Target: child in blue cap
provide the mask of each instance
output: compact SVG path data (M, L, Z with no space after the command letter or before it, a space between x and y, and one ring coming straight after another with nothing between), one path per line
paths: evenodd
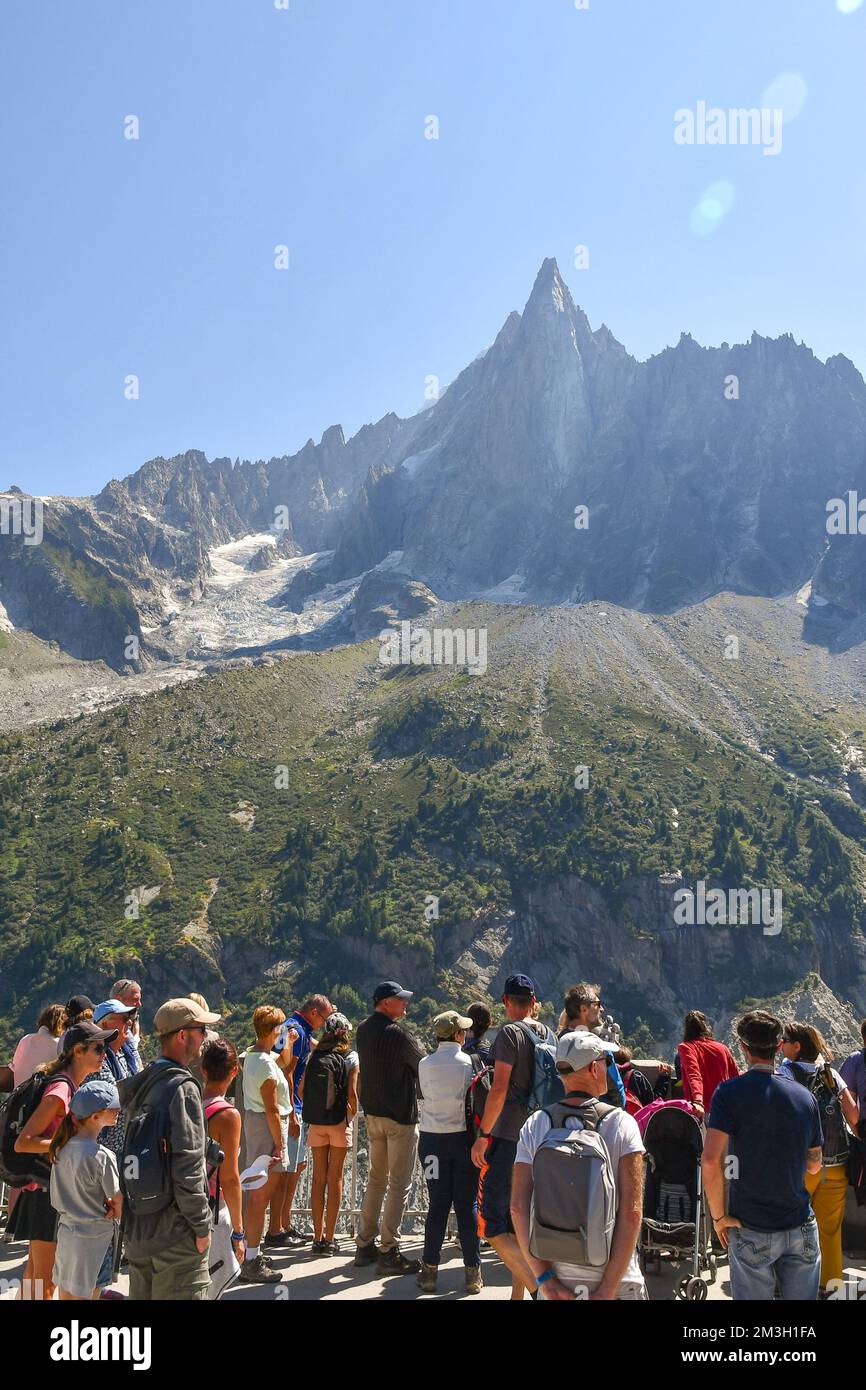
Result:
M53 1278L62 1300L90 1300L93 1296L101 1266L113 1239L114 1223L120 1216L121 1201L118 1168L115 1155L97 1139L104 1126L115 1124L121 1104L115 1084L102 1080L89 1080L79 1087L72 1099L69 1110L52 1139L49 1150L51 1164L50 1199L59 1216Z

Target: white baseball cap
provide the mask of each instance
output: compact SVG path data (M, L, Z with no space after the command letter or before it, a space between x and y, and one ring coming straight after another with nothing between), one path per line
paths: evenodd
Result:
M619 1050L617 1044L607 1043L594 1034L586 1031L573 1031L562 1034L557 1045L556 1069L563 1074L580 1070L601 1058L605 1058Z

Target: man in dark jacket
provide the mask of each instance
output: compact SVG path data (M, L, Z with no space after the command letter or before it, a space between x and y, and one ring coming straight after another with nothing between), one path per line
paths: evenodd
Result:
M142 1071L120 1082L118 1088L125 1113L127 1135L121 1167L122 1177L132 1157L130 1128L141 1110L165 1109L168 1119L168 1142L171 1203L162 1210L138 1216L127 1208L125 1214L125 1239L130 1275L129 1297L142 1300L206 1300L210 1281L208 1259L212 1224L205 1157L207 1135L200 1090L188 1067L201 1051L206 1029L220 1021L220 1016L205 1011L191 999L173 999L164 1004L155 1015L154 1026L161 1043L161 1056Z
M357 1027L356 1046L359 1058L360 1100L367 1124L370 1170L357 1233L355 1265L364 1266L377 1260L380 1273L417 1273L421 1262L404 1258L399 1249L400 1229L415 1162L418 1132L417 1081L418 1064L425 1053L399 1023L413 994L392 980L380 984L373 994L374 1013ZM381 1216L381 1246L375 1245Z

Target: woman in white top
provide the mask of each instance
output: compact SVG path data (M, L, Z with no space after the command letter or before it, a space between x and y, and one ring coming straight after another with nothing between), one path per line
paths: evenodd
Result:
M830 1065L832 1054L821 1034L811 1025L795 1022L785 1025L781 1045L783 1056L779 1071L790 1076L811 1090L819 1104L824 1132L822 1169L814 1174L806 1173L805 1182L818 1226L821 1255L821 1291L839 1289L843 1275L842 1226L848 1184L847 1173L848 1136L846 1124L856 1133L859 1116L859 1103L837 1070Z
M464 1262L467 1293L479 1293L482 1287L477 1219L478 1173L471 1159L471 1143L466 1122L466 1094L476 1072L471 1057L461 1050L466 1030L472 1026L472 1019L450 1009L432 1020L438 1050L419 1062L419 1155L428 1189L429 1205L426 1221L423 1257L417 1283L424 1293L436 1292L438 1268L450 1210L454 1208Z
M259 1249L268 1205L281 1202L287 1168L288 1120L293 1108L291 1073L294 1064L293 1043L297 1035L293 1029L289 1034L289 1043L278 1055L272 1051L286 1014L275 1006L261 1006L254 1011L253 1020L257 1043L245 1053L243 1071L244 1135L248 1165L264 1155L270 1155L271 1163L268 1179L264 1185L248 1193L245 1219L246 1251L239 1278L242 1282L259 1283L279 1282L282 1278L273 1271Z

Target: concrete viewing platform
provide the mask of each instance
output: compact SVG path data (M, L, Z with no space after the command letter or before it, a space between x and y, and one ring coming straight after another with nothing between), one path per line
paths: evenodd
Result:
M453 1240L446 1241L440 1266L439 1289L435 1295L421 1295L413 1275L381 1276L374 1265L360 1270L353 1267L354 1245L348 1237L341 1239L342 1250L337 1256L311 1257L308 1244L283 1253L271 1252L274 1268L283 1274L283 1285L236 1285L225 1293L221 1301L317 1301L325 1299L343 1300L432 1301L508 1301L511 1286L506 1269L491 1250L482 1253L484 1287L480 1295L466 1295L460 1248ZM26 1244L0 1242L0 1301L15 1299L26 1255ZM691 1271L689 1260L662 1263L661 1272L647 1275L647 1285L651 1301L669 1302L675 1299L677 1286ZM731 1300L726 1259L720 1255L715 1284L704 1274L709 1301ZM861 1296L866 1297L866 1260L845 1259L845 1275L851 1282L851 1298L854 1294L859 1280ZM420 1258L421 1244L417 1238L406 1238L401 1247L407 1257ZM128 1291L128 1277L122 1273L114 1290L125 1295Z

